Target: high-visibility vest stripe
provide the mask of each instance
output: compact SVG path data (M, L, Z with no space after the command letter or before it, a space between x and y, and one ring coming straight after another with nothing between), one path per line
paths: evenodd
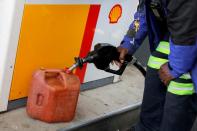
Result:
M190 95L194 93L194 87L193 83L179 83L172 81L171 81L168 87L168 92L170 92L174 94L181 95Z
M187 74L182 74L184 75L180 76L180 78L187 79L191 79L191 75L189 73L185 73Z
M170 49L169 42L161 41L156 49L156 51L166 54L168 54L169 56L170 52Z
M194 94L194 90L190 91L192 90L180 90L168 89L168 93L169 92L176 95L193 95Z
M169 61L167 59L157 58L159 57L150 56L148 63L148 66L155 69L160 69L161 65L162 65L167 62Z

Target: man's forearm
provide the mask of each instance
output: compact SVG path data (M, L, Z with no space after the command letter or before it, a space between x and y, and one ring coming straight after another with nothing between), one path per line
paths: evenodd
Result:
M138 48L142 43L146 37L147 35L147 26L145 13L145 9L141 9L139 10L135 13L134 20L130 26L130 27L122 42L120 46L124 48L127 48L129 50L129 54L133 54ZM139 27L136 27L136 22L139 22Z

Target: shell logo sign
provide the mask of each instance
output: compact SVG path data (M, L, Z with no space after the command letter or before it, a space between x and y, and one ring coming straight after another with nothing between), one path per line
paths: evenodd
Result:
M113 24L118 22L118 21L122 15L122 6L119 4L117 4L113 6L109 14L109 22Z

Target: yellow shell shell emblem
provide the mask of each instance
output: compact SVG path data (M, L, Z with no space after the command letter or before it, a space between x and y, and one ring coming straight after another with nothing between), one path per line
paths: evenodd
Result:
M122 6L119 4L117 4L113 6L109 14L109 22L113 24L113 23L117 23L120 18L122 15Z

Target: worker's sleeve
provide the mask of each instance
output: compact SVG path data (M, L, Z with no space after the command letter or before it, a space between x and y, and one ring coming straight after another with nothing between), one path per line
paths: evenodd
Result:
M168 6L167 9L168 13L167 17L168 27L169 30L171 35L170 46L169 65L171 68L171 74L176 78L183 74L188 72L191 71L191 70L194 65L195 60L196 62L197 56L197 42L196 44L197 36L197 23L196 25L197 19L197 9L196 4L197 6L197 0L169 0Z
M171 39L170 41L170 47L169 64L170 68L171 66L171 71L170 71L173 77L174 76L176 78L180 76L185 73L190 72L192 68L197 60L197 46L196 44L185 46L184 46L180 44L175 44Z
M147 34L147 25L146 20L145 9L143 9L146 7L142 7L144 8L139 9L138 10L135 14L134 16L134 20L131 24L127 33L124 37L121 43L120 47L127 48L129 50L129 54L133 54L138 48L142 43L145 38L146 38ZM134 22L135 20L139 20L140 23L139 28L139 29L134 36L128 34L129 31L134 30L135 30Z

